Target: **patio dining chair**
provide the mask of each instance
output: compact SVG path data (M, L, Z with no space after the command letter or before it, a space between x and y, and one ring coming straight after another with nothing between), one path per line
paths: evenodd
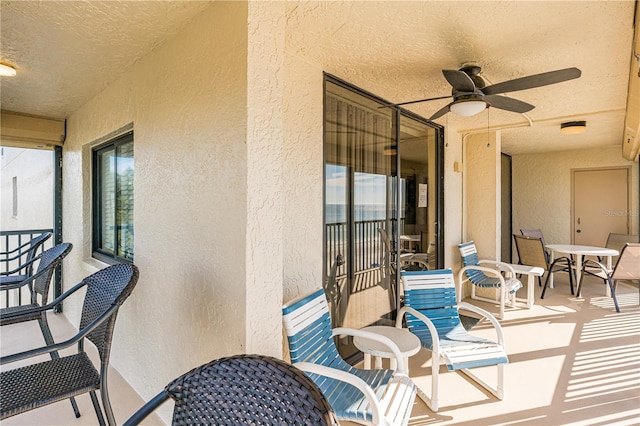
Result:
M50 285L55 269L71 251L73 246L69 243L61 243L45 251L35 258L39 261L37 270L35 274L18 283L1 285L8 289L19 288L31 284L31 303L22 305L12 306L0 309L0 326L22 323L30 321L37 321L47 345L52 345L54 342L47 320L47 311L36 309L47 304ZM74 398L70 399L76 417L79 417L79 411ZM59 358L58 351L52 351L49 356L53 359Z
M196 368L173 380L157 395L125 422L124 426L138 425L164 402L171 398L175 401L171 425L278 425L339 426L338 421L327 400L315 383L300 370L281 360L263 355L237 355L213 361Z
M439 408L439 367L442 359L449 370L461 373L473 380L499 399L504 398L504 366L508 361L504 346L504 337L502 329L496 318L488 312L473 305L457 301L452 269L427 271L405 271L401 273L405 296L405 303L398 313L395 327L402 327L404 319L409 331L415 334L420 339L422 346L432 352L432 386L430 398L423 391L418 390L421 397L435 413ZM459 317L459 308L475 313L489 320L495 329L497 336L497 342L472 335L466 331ZM490 385L469 370L478 367L497 366L497 381L495 386Z
M495 289L497 298L499 305L499 311L498 318L504 319L504 310L507 299L509 300L509 304L514 307L516 306L516 291L523 287L521 281L517 279L516 274L513 268L510 264L493 260L479 259L478 253L474 241L470 241L458 245L459 250L462 258L463 268L460 269L458 276L458 288L457 292L458 302L462 299L462 284L468 280L472 283L471 290L471 299L493 303L497 300L481 296L476 295L476 287L483 288L491 288ZM501 271L506 271L506 278ZM464 275L468 279L463 279Z
M551 254L549 250L547 250L545 241L544 236L541 229L537 228L533 229L520 229L521 235L526 236L533 237L537 237L541 239L547 261L549 261L551 257Z
M583 282L586 270L589 270L591 275L595 275L607 282L617 312L621 312L619 306L615 292L616 286L618 280L640 280L640 243L626 243L622 249L615 266L612 270L608 270L604 264L591 259L586 259L583 264L583 272L578 283L577 296L580 297Z
M544 269L545 273L547 274L541 295L541 299L543 299L549 283L550 279L552 273L563 272L567 272L569 277L570 289L572 296L574 293L573 281L572 260L568 257L559 257L550 262L545 251L543 242L540 237L535 237L513 234L514 239L520 263L524 265L540 267ZM540 286L542 277L538 277Z
M109 398L107 380L110 351L118 310L131 293L138 280L138 268L132 264L119 264L110 266L87 277L81 282L47 305L36 308L29 312L34 314L50 310L80 289L86 289L78 333L66 341L0 358L0 420L44 406L89 392L100 425L105 425L104 417L96 393L98 389L109 426L116 424ZM12 369L7 369L9 363L59 351L77 344L77 352L57 358ZM96 346L100 362L98 371L84 349L85 337ZM23 312L15 315L27 315Z
M23 281L32 274L33 266L38 251L42 248L44 243L52 236L52 232L44 232L11 250L0 252L0 263L5 264L0 272L0 285L4 285L15 284ZM14 262L18 262L18 266L10 270L9 269Z
M326 298L323 290L319 289L310 294L303 296L288 303L283 306L283 321L286 332L292 364L306 373L318 386L329 401L339 420L380 426L389 425L406 425L409 419L416 393L415 385L407 374L407 366L398 347L388 338L375 333L345 328L332 328ZM334 337L341 335L360 337L380 342L388 347L395 356L398 370L379 369L371 370L358 369L348 364L339 354L334 342Z

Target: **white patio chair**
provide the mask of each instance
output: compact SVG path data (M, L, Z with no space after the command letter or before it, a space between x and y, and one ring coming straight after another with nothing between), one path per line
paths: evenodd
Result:
M406 425L409 419L416 393L415 385L407 375L407 368L399 349L390 339L375 333L345 328L336 328L332 330L326 298L323 289L319 290L290 302L283 306L283 321L287 336L292 364L306 373L318 386L327 398L331 406L339 419L363 424L378 425ZM365 370L351 366L339 355L334 343L334 337L339 335L360 336L364 338L378 341L389 347L396 357L397 371L383 369Z
M418 394L435 413L439 408L439 366L442 359L449 370L464 374L482 386L499 399L504 399L504 366L508 361L504 346L504 336L501 326L495 317L488 312L473 305L462 302L457 304L455 284L452 271L447 269L428 271L405 271L401 273L405 296L405 305L399 310L396 326L402 327L404 317L409 330L420 338L422 346L432 352L432 381L431 398L418 388ZM496 342L469 334L461 323L458 312L459 307L487 318L495 328L498 337ZM490 385L469 371L469 369L497 365L497 382L495 386Z
M480 260L474 241L458 244L464 267L459 272L457 297L459 302L462 296L462 286L464 282L468 280L472 283L471 299L493 303L497 301L496 300L476 295L476 287L485 288L494 288L497 294L499 305L499 311L498 318L504 319L504 309L507 298L511 306L515 307L516 303L516 291L523 287L522 283L516 278L516 274L512 266L507 263L490 260ZM501 270L507 272L507 278L502 275ZM490 265L493 267L487 267L482 265ZM462 279L465 274L467 279Z

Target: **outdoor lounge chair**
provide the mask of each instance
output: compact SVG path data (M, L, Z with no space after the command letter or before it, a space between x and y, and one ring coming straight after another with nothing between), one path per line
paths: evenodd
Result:
M640 243L626 243L623 247L614 268L610 272L602 263L589 259L585 260L583 264L583 272L580 278L577 291L577 296L580 297L585 272L588 270L590 274L599 277L607 282L613 299L616 311L620 312L619 306L615 292L616 284L617 280L640 280Z
M63 342L15 354L0 357L1 370L0 375L0 420L50 404L89 392L100 426L105 424L101 408L95 391L99 390L109 426L116 424L109 398L107 383L108 364L115 322L119 308L128 297L138 281L138 268L130 263L110 266L87 277L81 282L47 305L32 310L33 314L49 310L80 289L86 288L78 333L73 337ZM77 343L77 353L8 370L9 363L59 351ZM84 349L85 337L96 346L100 360L100 370L96 369ZM18 315L27 315L23 312Z
M404 306L399 311L396 322L396 327L401 327L405 319L409 331L418 336L423 347L432 352L432 381L431 398L418 388L418 394L435 413L439 408L439 366L442 358L448 370L464 374L482 386L499 399L504 399L504 366L508 361L504 346L504 337L502 329L496 318L488 312L473 305L462 302L457 303L453 272L449 269L428 271L405 271L401 273L405 296ZM497 334L497 342L474 336L468 333L460 322L458 308L479 314L489 320L494 327ZM497 384L493 387L468 370L486 366L497 366Z
M462 286L464 282L463 275L472 283L471 299L494 303L496 300L476 295L476 287L485 288L494 288L498 294L499 311L498 318L504 319L504 311L506 300L509 299L511 306L516 306L516 291L522 288L522 283L516 278L516 274L512 266L507 263L490 260L480 260L474 241L458 244L463 264L463 268L459 271L457 297L460 302L462 295ZM501 271L507 272L507 277L503 276ZM482 266L484 265L490 265L494 267Z
M519 259L521 264L531 266L542 267L547 274L541 295L541 299L543 299L549 283L550 279L552 273L563 272L567 272L569 277L570 289L572 295L574 294L573 281L572 260L568 257L560 257L556 258L550 263L544 248L543 240L539 237L535 237L513 234L514 239ZM539 284L541 284L541 277L539 277Z
M192 370L169 383L164 390L147 403L125 422L123 426L134 426L141 422L158 407L170 398L174 400L172 425L284 425L335 426L339 424L334 412L323 394L311 379L298 369L278 359L260 355L238 355L213 361Z
M46 241L52 236L52 232L44 232L28 241L11 250L0 252L0 263L4 264L3 271L0 271L0 285L5 285L15 284L25 280L32 272L35 257ZM19 262L18 266L10 270L12 262Z
M320 289L292 301L283 306L283 321L287 336L292 364L309 375L328 399L339 420L343 420L380 426L389 425L406 425L409 419L416 393L415 385L407 375L407 366L398 348L390 339L375 333L344 328L332 329L324 290ZM358 336L383 343L394 353L398 367L396 371L383 369L368 370L358 369L345 362L336 349L333 338L340 335Z

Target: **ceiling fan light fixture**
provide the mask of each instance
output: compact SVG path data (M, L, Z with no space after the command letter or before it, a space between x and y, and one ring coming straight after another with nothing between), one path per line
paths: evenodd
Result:
M460 100L450 105L450 111L458 115L467 117L475 115L483 111L487 106L487 102L480 100Z
M561 134L580 134L586 132L586 121L574 121L570 122L561 123L560 130Z
M14 76L16 75L16 71L14 67L10 65L2 63L0 63L0 76Z
M396 145L388 145L384 147L383 152L385 156L393 156L397 154L397 150Z

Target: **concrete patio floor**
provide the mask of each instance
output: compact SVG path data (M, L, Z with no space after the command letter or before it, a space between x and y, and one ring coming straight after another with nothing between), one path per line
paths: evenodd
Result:
M544 300L539 300L540 290L536 285L536 303L532 309L507 308L505 320L501 321L504 331L510 363L506 367L505 399L500 401L481 390L462 376L440 367L440 410L434 414L417 398L409 425L640 425L640 310L637 284L619 283L617 292L622 313L616 313L611 298L605 296L602 281L587 276L581 298L571 297L566 276L556 274L556 288L548 290ZM88 394L77 398L82 414L81 418L75 419L68 400L4 420L1 425L98 425ZM43 341L37 323L5 326L0 328L1 354L5 355L42 345ZM119 425L145 402L113 368L109 378L111 399ZM430 352L422 350L410 359L410 373L418 385L426 391L430 390ZM56 340L73 335L75 328L62 316L52 316L50 323ZM474 332L491 338L493 332L484 322L474 327ZM478 371L489 381L495 381L495 369L484 368ZM493 313L497 311L496 305L472 301ZM159 417L153 416L146 420L147 425L163 424Z

